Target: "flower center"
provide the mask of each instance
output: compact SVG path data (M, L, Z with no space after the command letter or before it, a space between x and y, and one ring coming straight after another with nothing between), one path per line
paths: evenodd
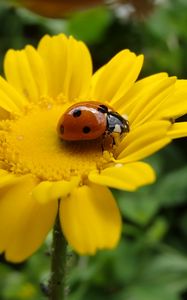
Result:
M69 180L73 176L78 175L84 178L92 170L100 167L106 161L103 157L101 142L98 140L78 142L63 142L58 136L56 129L57 124L60 117L64 111L65 107L58 105L52 105L45 108L35 108L29 111L26 115L19 119L5 122L0 122L0 142L2 146L0 153L0 164L4 164L4 168L16 174L24 174L31 173L42 180Z

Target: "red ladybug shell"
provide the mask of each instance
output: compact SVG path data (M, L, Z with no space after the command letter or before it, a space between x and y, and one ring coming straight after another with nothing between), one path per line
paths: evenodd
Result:
M85 140L89 140L96 139L100 137L105 133L107 125L107 121L106 114L101 111L102 107L106 107L102 103L94 101L88 102L81 102L72 106L63 114L58 123L57 130L59 135L63 140L72 141ZM111 109L108 106L107 109Z

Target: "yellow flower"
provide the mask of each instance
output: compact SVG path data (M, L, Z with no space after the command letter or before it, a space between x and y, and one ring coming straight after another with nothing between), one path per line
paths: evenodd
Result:
M155 178L154 172L148 164L140 161L169 143L173 137L187 136L187 123L174 123L174 118L184 114L187 110L187 86L186 81L176 81L175 77L169 78L166 73L157 74L135 82L139 74L143 61L143 55L137 56L128 50L121 51L104 66L92 76L92 65L89 51L83 43L62 34L54 37L44 36L35 50L31 45L20 51L9 50L5 58L4 69L6 80L0 77L0 207L0 252L4 252L8 260L16 262L22 261L38 249L53 225L59 208L59 216L63 232L70 245L80 254L94 254L98 249L111 248L115 247L118 242L121 231L121 220L119 210L109 187L130 191L134 191L139 187L153 182ZM56 127L59 119L65 110L74 103L93 100L108 104L121 114L129 115L130 131L122 140L120 144L109 151L103 151L99 140L80 142L64 142L57 136Z

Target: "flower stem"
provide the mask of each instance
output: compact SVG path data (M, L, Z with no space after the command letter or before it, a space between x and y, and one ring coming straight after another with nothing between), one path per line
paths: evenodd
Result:
M59 217L60 216L57 216L55 225L53 231L53 239L52 252L51 273L51 278L49 284L49 300L63 300L67 299L66 281L67 263L67 243L63 235L60 224Z

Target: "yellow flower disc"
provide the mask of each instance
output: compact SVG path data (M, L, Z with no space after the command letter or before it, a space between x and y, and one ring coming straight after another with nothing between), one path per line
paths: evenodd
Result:
M0 137L0 141L2 146L2 154L3 158L6 162L8 170L16 174L24 174L31 173L41 180L47 180L56 181L64 179L65 180L70 180L71 176L80 175L83 179L88 175L90 171L100 166L103 159L101 141L67 142L61 140L57 134L56 126L62 113L62 107L60 106L49 103L46 107L46 109L42 108L33 109L27 113L24 117L9 121L9 125L7 130L4 130Z

